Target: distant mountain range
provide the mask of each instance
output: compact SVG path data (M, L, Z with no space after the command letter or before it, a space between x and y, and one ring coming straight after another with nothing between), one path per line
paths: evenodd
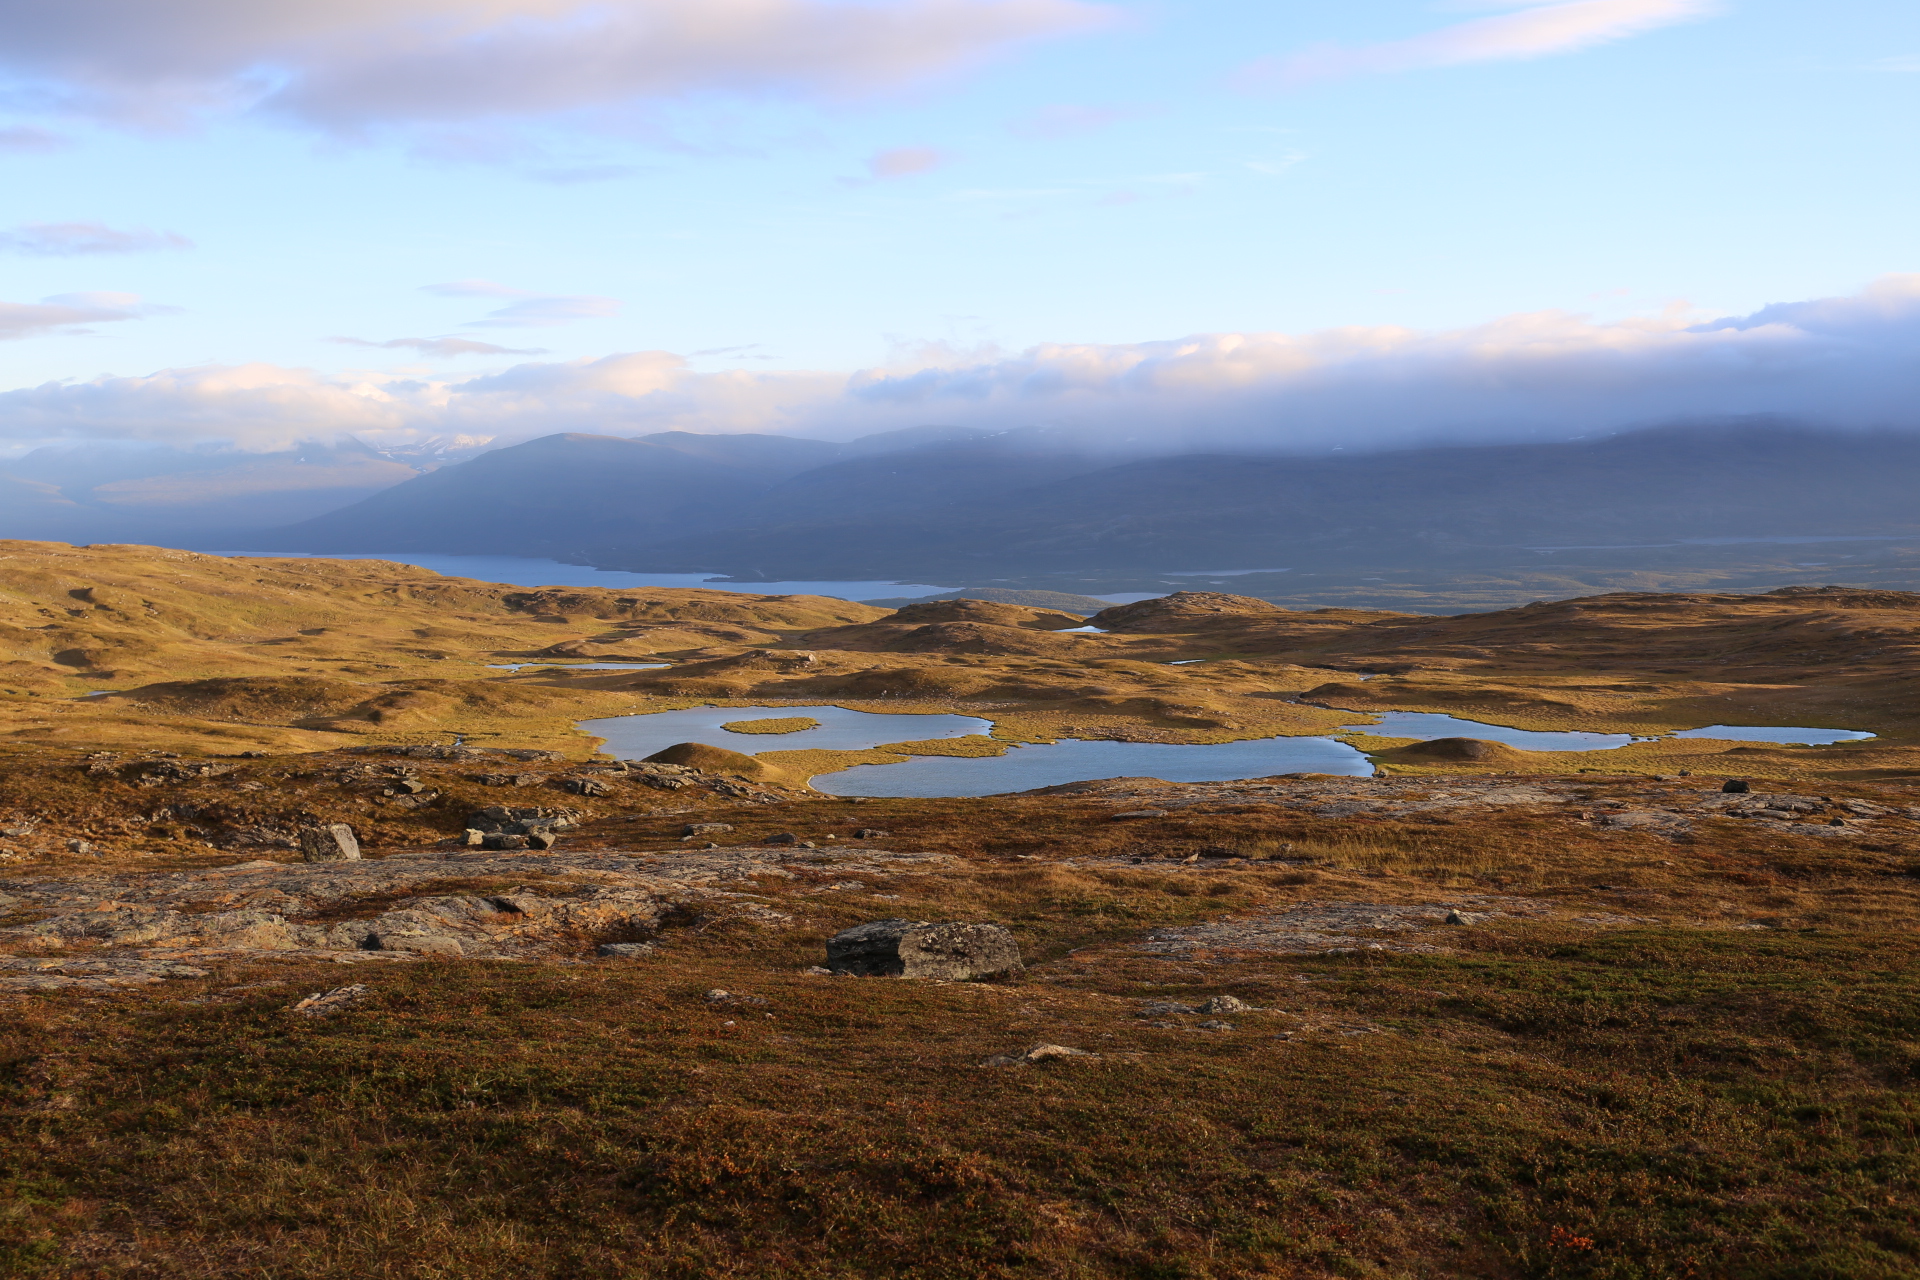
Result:
M1046 433L921 429L842 444L770 436L665 434L633 439L567 433L504 448L408 480L338 510L255 536L259 549L331 552L426 552L541 556L646 572L712 572L749 580L820 578L985 581L1068 571L1173 573L1217 569L1317 568L1386 563L1460 566L1534 547L1637 547L1716 538L1899 537L1920 533L1920 435L1837 433L1770 419L1653 429L1570 443L1450 447L1305 457L1200 455L1118 460L1057 442Z
M378 449L351 440L337 444L306 443L278 452L248 453L231 448L61 446L43 448L0 464L0 537L79 542L188 542L230 547L242 533L339 509L411 479L441 464L469 457L473 451L435 441L404 449Z

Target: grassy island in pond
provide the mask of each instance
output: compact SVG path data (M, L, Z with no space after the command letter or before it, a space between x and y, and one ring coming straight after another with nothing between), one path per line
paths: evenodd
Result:
M820 721L809 717L786 717L733 721L722 724L721 728L729 732L745 734L780 735L802 732L820 727Z

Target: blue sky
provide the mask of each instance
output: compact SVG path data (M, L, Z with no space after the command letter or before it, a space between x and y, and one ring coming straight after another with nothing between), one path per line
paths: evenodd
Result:
M0 391L60 383L73 394L0 397L0 438L242 438L324 434L522 436L550 429L832 429L850 376L941 388L906 415L840 413L870 429L956 416L939 397L1007 406L947 377L955 368L1034 378L1033 348L1129 349L1198 334L1458 333L1548 311L1588 318L1586 345L1799 300L1856 295L1877 279L1918 272L1920 7L1883 0L1564 0L1558 3L1077 3L1071 0L701 0L707 29L672 35L694 0L328 0L77 0L54 15L33 0L0 0L12 47L0 56L0 167L0 333ZM491 409L455 420L428 411L485 374ZM116 19L148 8L178 20L150 31ZM262 7L272 19L236 32L233 14ZM1711 411L1717 403L1680 397L1674 411ZM595 29L639 31L630 49ZM1658 415L1643 396L1619 412ZM1006 425L1049 420L1016 408ZM515 61L544 40L552 57Z

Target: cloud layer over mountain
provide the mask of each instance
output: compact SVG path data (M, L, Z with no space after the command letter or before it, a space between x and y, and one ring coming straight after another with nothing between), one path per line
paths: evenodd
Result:
M638 352L570 362L530 362L466 380L385 374L340 378L266 365L165 370L151 375L48 384L0 394L0 439L19 445L63 439L232 440L254 450L343 435L397 444L450 435L509 443L562 430L624 435L669 430L785 433L837 439L934 422L1002 430L1046 426L1122 455L1224 449L1315 452L1458 441L1550 440L1690 418L1780 413L1839 428L1920 428L1920 275L1886 277L1857 295L1772 306L1752 315L1701 322L1688 315L1600 323L1561 311L1510 316L1468 329L1428 332L1393 327L1345 328L1306 334L1218 334L1126 345L1051 344L991 359L939 359L859 372L698 372L672 352ZM12 322L27 325L126 317L75 307L60 314L27 307Z

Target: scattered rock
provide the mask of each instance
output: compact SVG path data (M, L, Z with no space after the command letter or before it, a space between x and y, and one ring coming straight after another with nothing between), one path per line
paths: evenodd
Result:
M703 997L708 1003L723 1003L732 999L731 993L717 988L706 991Z
M1143 1018L1159 1018L1171 1015L1190 1015L1201 1011L1198 1007L1179 1002L1163 1001L1152 1001L1143 1005L1136 1016Z
M792 832L784 832L771 835L758 842L767 846L795 845L800 843L799 837Z
M303 1017L326 1017L342 1012L360 1002L369 992L365 984L353 984L347 986L309 995L292 1006L290 1011Z
M305 862L340 862L361 860L361 851L355 834L349 825L337 823L319 827L303 828L297 834Z
M883 830L868 828L860 828L853 833L854 838L864 840L886 838L891 833Z
M681 836L696 836L730 832L734 830L732 824L711 822L709 823L690 823L683 826L681 832Z
M66 847L69 852L82 855L94 853L94 846L86 840L80 839L71 839L66 842Z
M993 1056L980 1065L988 1067L1002 1067L1031 1064L1053 1060L1073 1058L1095 1058L1099 1056L1088 1051L1054 1044L1040 1044L1022 1053Z
M601 944L597 949L598 955L614 958L637 958L652 954L657 950L655 943L615 943Z
M1198 1012L1214 1015L1243 1013L1253 1011L1254 1007L1232 995L1220 995L1210 999L1199 1007Z
M830 938L826 945L828 969L860 976L894 976L958 981L995 976L1021 968L1018 944L1010 932L996 925L887 919L854 926Z
M613 787L601 779L589 777L583 778L569 778L562 781L562 788L571 793L591 797L603 797L613 794Z
M1456 910L1449 911L1443 922L1448 925L1461 926L1477 925L1500 914L1496 912L1473 912Z
M1213 1031L1230 1031L1235 1030L1234 1025L1221 1020L1211 1020L1197 1024L1198 1029Z

